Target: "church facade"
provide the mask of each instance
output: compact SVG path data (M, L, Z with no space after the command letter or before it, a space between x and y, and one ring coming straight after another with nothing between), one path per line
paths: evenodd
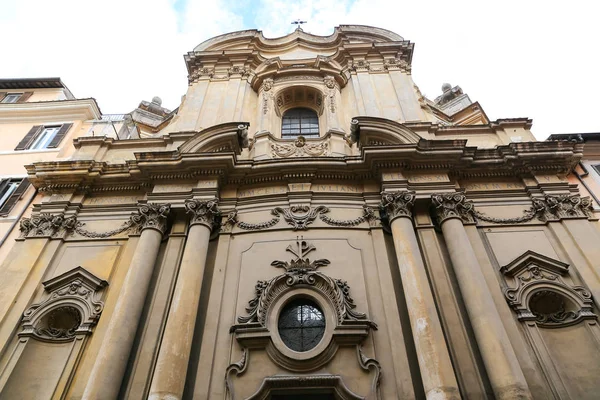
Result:
M458 87L445 84L436 99L425 98L410 76L413 44L392 32L374 27L342 25L325 37L298 31L272 40L253 30L230 33L207 40L185 55L190 87L177 110L163 109L158 98L141 104L111 135L83 135L73 140L70 158L26 164L27 179L37 191L31 212L19 220L19 232L0 268L0 292L6 302L0 320L0 398L12 399L452 399L594 399L600 388L598 301L600 297L600 239L597 204L569 177L584 155L582 141L535 141L527 118L489 120L482 107ZM90 130L102 118L85 123Z

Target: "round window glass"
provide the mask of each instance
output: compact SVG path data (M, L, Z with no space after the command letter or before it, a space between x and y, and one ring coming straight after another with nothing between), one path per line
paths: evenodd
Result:
M310 350L317 346L323 337L325 332L325 320L322 310L312 301L303 298L301 299L293 300L284 307L280 314L278 322L278 328L280 336L285 345L295 351L302 352Z

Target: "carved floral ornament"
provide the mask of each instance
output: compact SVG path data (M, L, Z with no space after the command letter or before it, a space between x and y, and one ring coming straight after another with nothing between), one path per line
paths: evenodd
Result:
M271 156L274 158L301 157L307 157L328 156L331 154L330 150L329 137L309 141L303 136L298 136L293 143L277 143L275 142L271 143Z
M41 237L60 238L77 233L82 236L92 238L107 238L124 232L130 230L134 233L139 233L146 229L154 229L164 234L167 226L167 218L170 211L170 204L158 204L150 203L148 204L139 204L137 210L131 214L129 220L116 229L104 232L98 232L90 231L84 228L85 223L78 221L76 216L66 217L64 213L54 214L44 213L28 218L23 218L20 222L20 226L21 238L30 238Z
M40 340L53 341L69 341L74 339L76 335L90 335L98 320L105 304L97 299L97 292L108 285L107 281L101 280L80 266L63 274L44 282L45 292L45 298L40 302L32 305L24 313L22 321L23 329L18 336L29 336Z
M504 289L504 294L508 304L516 311L519 321L533 321L539 326L549 328L561 327L576 324L583 320L589 319L596 320L597 316L593 311L593 300L590 292L582 286L570 285L563 280L563 276L567 276L569 265L562 262L532 251L528 251L500 269L507 278L514 280L514 284Z
M363 215L354 219L344 220L333 219L327 215L331 210L325 206L319 206L312 208L309 206L299 205L288 208L276 207L271 210L271 214L275 217L267 221L259 223L249 223L238 220L237 214L231 217L235 222L238 227L244 230L260 230L269 228L279 223L282 216L286 223L292 226L294 230L306 230L318 217L328 225L340 227L349 227L358 225L364 222L368 222L376 220L377 218L373 209L365 205L363 207Z
M317 270L330 264L329 259L311 259L307 256L317 248L300 237L285 249L294 255L291 261L274 260L271 265L277 268L283 268L285 272L268 280L259 280L255 286L255 295L246 308L247 315L238 317L238 323L230 328L242 348L242 358L228 367L226 373L226 385L232 399L236 399L232 377L243 375L247 368L251 349L265 349L271 360L281 367L291 371L302 372L314 371L331 360L335 355L339 346L356 346L358 363L363 370L374 373L371 392L367 398L375 398L381 377L381 368L378 362L364 355L360 345L372 329L377 329L376 324L367 319L366 314L356 311L356 306L350 294L350 288L346 281L330 277ZM298 297L319 299L327 321L323 338L317 346L305 352L296 352L289 350L279 337L277 326L278 313L283 305ZM288 381L289 388L295 386L298 379L316 379L314 375L301 375L296 377L296 382ZM252 398L263 398L258 395L264 390L265 381ZM363 398L354 395L342 398Z
M582 197L578 194L552 195L547 194L542 198L532 198L532 205L529 209L525 210L522 216L510 218L501 218L491 217L483 213L476 210L473 202L467 199L465 194L461 192L450 193L434 194L431 197L433 207L439 224L451 218L457 218L466 223L474 223L477 219L488 222L501 224L518 223L524 223L537 219L543 222L575 218L593 218L593 208L591 199L588 197Z

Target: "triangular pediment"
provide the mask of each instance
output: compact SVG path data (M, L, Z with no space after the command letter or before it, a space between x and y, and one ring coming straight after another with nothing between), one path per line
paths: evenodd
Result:
M83 267L79 266L62 274L43 282L46 291L51 292L58 288L69 285L76 280L80 280L87 287L95 291L107 286L108 282L97 277Z
M504 274L512 277L520 275L524 271L528 270L530 267L534 266L551 273L558 275L565 275L568 271L569 265L563 262L541 254L531 250L530 249L508 264L502 267L500 271Z

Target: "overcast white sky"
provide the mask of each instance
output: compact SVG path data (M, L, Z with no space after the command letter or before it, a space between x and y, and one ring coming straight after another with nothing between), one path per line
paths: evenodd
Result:
M188 88L183 55L208 38L231 31L254 28L262 30L268 38L290 33L294 28L289 22L298 18L308 20L303 30L316 34L331 34L335 25L346 24L373 25L391 30L416 44L413 60L413 78L426 96L432 99L440 93L442 82L460 85L473 101L479 101L490 118L530 117L534 120L533 131L538 139L545 139L549 134L600 131L597 108L600 96L599 41L600 0L557 1L553 0L454 1L308 0L105 0L100 1L70 0L0 0L0 78L60 76L76 97L95 97L104 113L126 113L136 107L140 100L160 96L166 108L176 108Z

